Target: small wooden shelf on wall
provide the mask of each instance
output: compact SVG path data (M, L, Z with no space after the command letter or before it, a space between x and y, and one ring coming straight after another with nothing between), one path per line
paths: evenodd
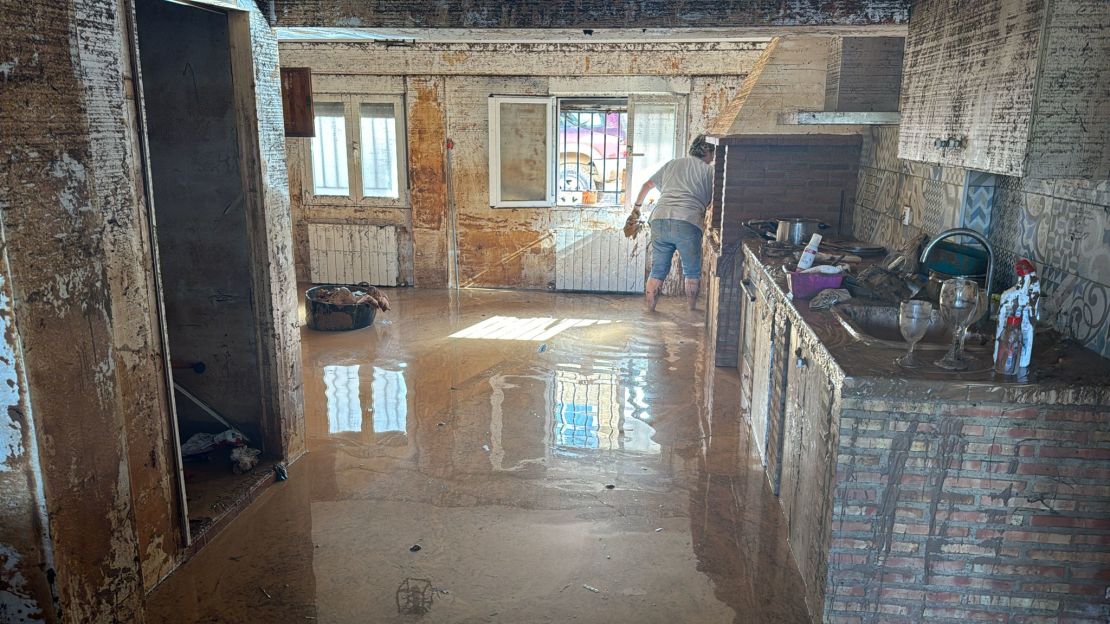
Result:
M304 67L295 68L280 68L285 137L306 138L314 137L314 115L312 95L312 73L310 68Z

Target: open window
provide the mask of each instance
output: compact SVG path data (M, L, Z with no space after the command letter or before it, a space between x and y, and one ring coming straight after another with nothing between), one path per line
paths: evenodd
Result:
M385 207L402 207L408 204L404 141L403 103L400 97L317 94L314 109L315 136L310 140L306 179L311 182L308 203L316 205L359 205Z
M681 98L674 96L633 95L628 97L563 97L559 98L498 96L490 97L490 205L496 207L574 207L579 206L620 207L662 164L682 154L684 111Z

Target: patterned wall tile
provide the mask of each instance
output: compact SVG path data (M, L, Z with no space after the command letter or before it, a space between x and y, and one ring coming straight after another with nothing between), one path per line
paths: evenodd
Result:
M1036 240L1036 249L1046 263L1071 274L1078 274L1078 242L1083 230L1082 219L1077 213L1083 212L1066 200L1054 198L1045 198L1045 209L1037 225ZM1037 203L1031 198L1040 196L1033 194L1027 194L1026 206Z
M1069 237L1074 240L1074 253L1076 265L1076 274L1081 277L1098 283L1110 285L1110 208L1056 199L1055 202L1064 203L1062 218Z
M963 186L965 180L965 169L956 167L940 166L935 166L934 178L944 183Z
M964 194L962 202L960 222L962 227L970 228L985 234L989 231L990 221L996 185L996 175L972 170L968 170L963 190Z
M1102 285L1047 266L1038 273L1042 279L1042 288L1046 298L1045 313L1049 315L1057 330L1075 339L1086 347L1104 355L1110 351L1110 308L1110 286Z
M1015 282L1014 265L1022 257L1036 263L1049 308L1056 310L1051 317L1058 329L1105 357L1110 357L1110 182L1063 179L1051 180L997 176L982 172L898 160L897 155L898 127L871 128L859 180L859 194L853 230L858 238L897 248L922 230L932 235L950 227L963 226L986 232L995 252L994 291L1006 289ZM911 205L915 226L902 226L902 205Z
M1056 197L1089 203L1106 207L1110 207L1110 180L1059 179L1053 181L1052 195Z
M874 154L874 167L896 172L901 170L897 155L898 149L898 128L894 126L881 126L873 128L872 135L875 139Z

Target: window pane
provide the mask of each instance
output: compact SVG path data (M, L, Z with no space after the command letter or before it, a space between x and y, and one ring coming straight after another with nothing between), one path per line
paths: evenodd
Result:
M501 199L505 201L547 201L548 164L548 147L547 105L542 103L502 102L500 106L500 132L499 139Z
M634 134L632 142L636 153L633 160L633 170L630 188L635 192L664 164L677 156L675 143L677 106L673 104L641 104L636 105L634 111Z
M364 196L375 197L398 198L399 192L395 109L393 104L379 103L375 104L362 104L360 112L362 180Z
M349 196L347 148L344 108L343 103L316 102L314 106L315 118L315 136L312 140L311 148L313 171L314 195Z
M628 122L627 100L622 98L560 100L556 140L557 158L556 167L557 201L559 205L593 204L614 205L623 201L627 155L626 134Z

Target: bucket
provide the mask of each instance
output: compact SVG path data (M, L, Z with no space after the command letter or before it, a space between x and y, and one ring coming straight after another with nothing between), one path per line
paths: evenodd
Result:
M321 285L309 289L305 292L306 320L309 328L319 331L345 331L359 329L372 325L378 309L369 303L353 304L335 304L319 301L314 298L314 294L320 290L337 288L337 286Z
M809 299L826 289L835 289L840 287L844 278L843 273L832 275L815 272L811 273L789 272L787 278L791 293L795 299Z

